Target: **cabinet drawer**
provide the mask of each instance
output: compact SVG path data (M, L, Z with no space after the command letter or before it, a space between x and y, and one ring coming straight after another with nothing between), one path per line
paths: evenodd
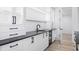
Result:
M18 42L14 42L12 43L11 43L1 46L1 50L6 51L18 50L18 46L19 46Z
M0 33L0 40L6 39L11 37L9 37L9 32L4 32Z
M17 32L12 32L7 35L10 37L14 37L22 35L23 35L27 34L23 31L15 31Z
M9 26L7 25L0 25L0 33L7 32L9 31Z
M0 33L3 32L13 31L24 30L24 28L25 30L24 25L0 25Z
M6 39L9 38L15 37L27 34L23 31L17 31L19 32L15 31L17 32L4 32L0 33L0 40Z
M7 44L0 47L1 51L29 51L30 49L29 50L31 40L29 39L31 38L27 38L22 40L21 40Z
M18 30L23 30L24 29L24 25L12 25L7 28L11 31L12 31L15 30L13 31Z
M25 35L26 33L24 28L23 25L15 25L17 26L12 26L9 28L9 32L11 33L8 34L15 34L12 36L16 36Z
M2 40L8 38L14 37L22 35L25 35L26 33L24 29L23 25L5 25L7 26L2 25L0 28L0 40Z

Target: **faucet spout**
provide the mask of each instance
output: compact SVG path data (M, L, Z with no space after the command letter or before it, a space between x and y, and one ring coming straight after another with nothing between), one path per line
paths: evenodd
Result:
M38 32L40 27L40 25L38 23L36 26L36 32Z

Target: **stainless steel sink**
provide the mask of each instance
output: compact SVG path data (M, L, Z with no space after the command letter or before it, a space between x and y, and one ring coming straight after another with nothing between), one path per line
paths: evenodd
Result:
M46 31L44 30L38 30L41 31Z
M40 30L36 33L41 33L45 31L46 30Z

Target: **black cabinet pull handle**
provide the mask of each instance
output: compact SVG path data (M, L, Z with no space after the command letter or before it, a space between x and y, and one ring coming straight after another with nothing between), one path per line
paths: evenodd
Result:
M46 38L47 36L47 31L46 33Z
M18 44L16 44L14 45L9 47L12 48L18 46Z
M16 16L12 16L13 20L12 24L16 24Z
M43 34L43 39L44 37L44 32Z
M17 29L19 28L16 27L14 28L10 28L10 30Z
M19 35L17 34L19 33L15 33L13 34L9 34L9 36Z
M12 16L13 20L12 18L12 24L14 24L14 16Z
M32 39L31 43L34 43L34 37L31 37Z
M15 25L16 23L16 15L15 17Z

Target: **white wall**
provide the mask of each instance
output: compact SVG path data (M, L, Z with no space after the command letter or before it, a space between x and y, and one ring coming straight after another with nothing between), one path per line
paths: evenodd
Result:
M47 23L45 22L41 22L31 21L24 21L25 27L24 25L26 32L31 31L35 31L36 29L36 25L39 24L40 24L41 28L40 26L40 30L47 29L51 28L50 27L49 20L50 20L50 8L44 7L36 7L41 10L42 10L43 13L43 10L46 14L46 18L45 16L46 21L49 21ZM23 17L26 19L26 16ZM42 19L38 20L40 21ZM24 13L26 12L25 10ZM47 12L46 10L47 8ZM37 9L36 8L36 10L37 10ZM49 12L48 13L48 11L49 11ZM26 15L26 14L25 13L25 15Z
M61 28L62 24L62 8L58 7L59 8L55 8L54 15L55 15L54 18L53 23L53 27L59 29L60 26ZM59 13L59 11L60 11L60 12Z
M72 18L68 16L63 16L62 21L63 33L72 34Z
M59 9L57 8L55 8L55 12L54 16L55 14L53 25L54 28L59 28Z
M74 33L75 31L79 31L79 23L78 19L79 21L78 16L79 16L78 13L78 8L77 7L73 7L72 10L72 39L73 43L75 43L74 38Z
M79 15L78 12L79 14L79 12L77 7L73 7L72 10L72 19L73 23L72 21L73 29L73 31L79 31L79 17L78 19Z
M31 31L35 31L36 29L36 25L39 24L40 24L41 28L40 26L40 30L46 29L46 23L37 22L31 21L25 21L25 26L24 24L26 32Z

